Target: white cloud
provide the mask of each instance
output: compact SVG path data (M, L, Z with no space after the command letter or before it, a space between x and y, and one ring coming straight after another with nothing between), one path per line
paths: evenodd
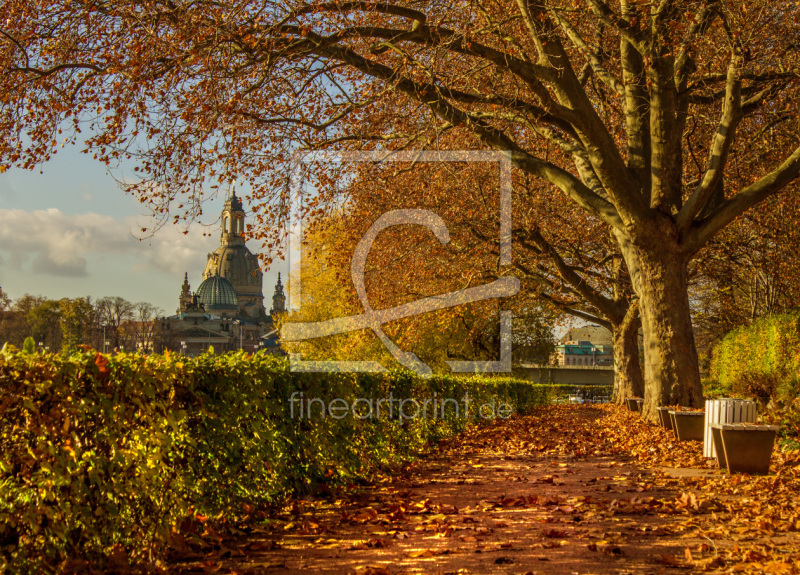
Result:
M129 256L133 258L135 271L162 271L173 275L186 270L202 269L208 252L216 248L216 237L203 237L203 226L193 226L185 236L178 228L166 226L151 237L140 241L135 236L141 227L133 217L122 220L94 213L68 215L57 209L29 211L14 209L0 209L0 265L8 265L17 270L29 270L35 274L68 277L85 277L93 273L87 261L96 261L104 256L111 257Z

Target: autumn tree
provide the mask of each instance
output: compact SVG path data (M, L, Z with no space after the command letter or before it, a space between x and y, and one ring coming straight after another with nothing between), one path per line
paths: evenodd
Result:
M22 341L15 338L16 334L19 333L20 314L13 310L11 298L0 287L0 345L7 343L14 345L20 345Z
M772 198L755 210L744 215L711 241L692 265L691 298L699 349L708 361L711 349L727 332L740 326L749 324L763 316L781 313L800 307L800 260L796 257L800 247L800 228L797 223L800 210L800 197L794 196L786 198Z
M350 273L351 256L363 225L369 226L373 220L354 216L352 203L348 211L316 220L305 234L299 307L285 319L292 322L315 322L363 313L364 309L353 288ZM499 310L496 302L489 301L458 306L395 321L382 326L385 332L400 349L413 353L435 371L449 372L448 360L498 360L500 349ZM409 250L407 243L396 235L382 235L373 247L365 272L365 281L369 302L376 309L383 309L423 297L445 293L453 272L463 273L463 267L444 265L442 259L429 251L424 232L406 229L393 232L411 232L406 238L419 249ZM288 350L301 353L303 359L377 361L387 366L395 362L370 330L364 329L357 332L333 335L300 342L283 342ZM518 307L511 336L515 361L525 360L546 363L555 346L549 317L529 301ZM444 282L441 274L429 274L427 264L432 261L451 272ZM411 269L417 270L410 278L405 272ZM449 285L457 289L464 285ZM299 281L294 275L290 281Z
M62 343L62 335L61 326L63 315L60 301L54 300L47 300L29 310L26 315L30 336L41 345L53 351L60 350Z
M279 328L285 322L316 322L358 314L364 312L351 286L347 281L349 268L341 265L341 258L332 255L331 250L339 250L344 235L340 220L331 218L318 222L305 232L303 240L303 263L298 272L288 279L289 285L299 281L300 301L292 301L292 310L277 319ZM388 365L393 359L367 329L354 332L296 342L282 342L283 347L289 352L300 354L302 360L375 361Z
M409 238L401 232L381 241L367 270L369 282L378 294L394 293L393 301L412 295L442 293L497 279L501 273L511 273L521 279L521 293L506 306L517 314L515 340L526 331L536 332L544 307L552 328L556 317L565 316L602 325L613 334L615 371L614 398L621 402L627 397L643 395L644 386L639 357L638 333L640 326L638 308L628 273L608 226L575 207L571 211L524 173L513 179L512 270L498 268L500 241L498 167L479 163L450 162L416 163L390 163L361 163L352 178L344 179L342 196L347 198L345 213L349 243L341 252L346 261L366 229L383 213L402 208L428 209L445 219L451 240L443 247L423 229ZM485 328L474 332L476 344L495 333ZM484 347L497 349L496 341Z
M114 348L129 344L130 348L152 349L155 335L155 317L160 310L151 304L141 302L133 305L122 297L105 297L93 303L91 297L66 298L51 300L45 297L26 294L12 302L8 310L0 310L0 342L9 342L18 347L22 345L25 338L31 336L37 342L55 352L59 351L70 352L78 345L92 345L99 349L103 347L103 332Z
M158 336L157 318L162 311L161 309L147 302L136 302L132 307L130 318L120 326L120 330L124 335L124 340L131 350L138 349L146 352L155 350L155 341Z
M133 320L134 316L134 304L123 298L118 296L104 297L96 301L96 309L99 325L105 328L105 341L110 341L112 348L119 348L124 345L125 341L121 327L128 322Z
M611 227L638 297L646 350L646 416L654 417L656 404L700 405L702 398L687 288L689 262L707 242L749 208L789 187L800 171L798 139L798 7L797 3L729 0L638 2L631 0L494 0L426 0L410 5L387 2L253 2L249 0L175 2L78 3L65 0L8 0L0 8L3 41L0 50L0 155L3 165L31 167L48 158L63 141L77 141L82 126L91 127L85 146L103 162L138 155L142 181L130 190L164 216L176 203L198 211L205 185L242 175L262 202L261 221L269 221L267 242L274 245L287 204L286 161L296 149L436 147L440 134L453 131L472 138L474 145L508 152L515 166Z
M0 287L0 312L4 311L10 308L12 300L11 299L6 292L3 291L2 287Z
M548 365L555 350L556 342L549 316L544 314L540 308L536 308L527 313L522 313L517 316L524 329L513 332L513 358L516 364Z
M17 347L21 347L25 339L32 334L28 320L29 313L34 309L46 301L45 297L25 294L23 296L14 300L2 315L3 319L0 325L0 341L9 343Z
M78 298L62 298L59 302L61 317L62 346L64 351L72 351L78 344L89 345L93 342L96 331L96 310L89 296Z

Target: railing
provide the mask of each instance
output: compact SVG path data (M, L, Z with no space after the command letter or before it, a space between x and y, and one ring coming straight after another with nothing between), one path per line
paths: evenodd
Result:
M599 370L604 371L613 370L614 366L582 366L574 365L576 366L566 365L549 365L527 364L519 364L515 367L530 369L544 369L567 370Z
M572 393L568 395L565 403L576 403L580 404L591 403L606 403L610 402L610 395L593 388L586 389L578 386L576 386Z

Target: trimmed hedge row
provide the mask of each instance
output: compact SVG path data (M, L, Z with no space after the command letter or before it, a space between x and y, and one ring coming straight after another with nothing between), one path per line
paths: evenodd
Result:
M234 520L294 493L310 492L321 482L353 481L420 453L430 442L457 433L479 418L476 407L495 401L519 413L569 393L575 386L546 386L511 379L438 377L425 380L403 371L386 374L306 374L289 372L288 363L265 355L146 356L126 354L110 357L86 350L67 357L19 352L5 348L0 353L0 571L53 571L70 558L83 557L99 561L121 547L133 562L156 559L168 546L172 532L191 515L222 516ZM410 418L415 406L407 401L402 415L385 402L390 398L429 400L427 417ZM367 417L366 399L385 399L379 416ZM454 403L466 394L472 401L469 417ZM342 416L342 404L360 405L355 415ZM321 418L320 405L323 401L330 412ZM433 405L440 407L433 418Z
M761 318L749 326L744 326L729 332L713 350L710 374L712 379L718 382L724 388L756 395L770 395L769 389L795 381L800 367L800 311ZM773 389L772 393L779 390Z

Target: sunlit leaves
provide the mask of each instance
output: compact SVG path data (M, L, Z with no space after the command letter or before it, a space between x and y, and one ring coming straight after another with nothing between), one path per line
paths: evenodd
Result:
M404 372L366 377L349 374L292 374L286 362L267 355L204 355L194 358L133 354L102 355L86 348L70 356L45 353L25 354L6 347L0 354L0 481L0 567L38 572L43 560L54 566L76 560L99 562L105 561L146 562L162 557L168 547L248 517L263 517L267 507L288 495L313 491L320 483L336 483L370 476L376 469L419 453L430 441L459 432L471 422L448 409L438 421L423 419L404 421L388 415L376 420L291 417L289 402L292 393L304 393L307 398L408 397L459 397L466 392L477 401L507 402L519 411L549 401L552 389L512 380L439 378L426 382Z

